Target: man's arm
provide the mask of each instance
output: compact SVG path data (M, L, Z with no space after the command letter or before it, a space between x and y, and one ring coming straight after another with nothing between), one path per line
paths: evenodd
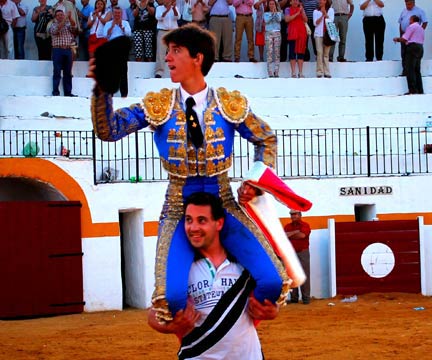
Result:
M249 113L244 121L238 125L237 130L241 136L254 145L254 161L261 161L266 165L272 168L275 168L275 164L277 153L277 138L275 134L268 124L251 112Z
M159 332L166 334L174 334L181 338L182 338L192 331L195 327L195 323L198 321L201 316L199 312L195 310L193 303L189 298L185 309L177 312L172 321L166 322L159 322L156 317L156 312L152 307L149 311L148 318L148 322L149 326Z
M299 230L294 230L292 231L286 232L287 237L291 240L292 239L298 240L303 239L307 236Z
M354 5L352 1L350 3L349 1L349 6L350 10L349 11L348 18L349 20L352 16L354 11Z
M95 79L96 83L94 87L91 102L91 111L93 126L95 132L99 139L106 141L116 141L132 133L148 126L149 124L147 120L141 104L132 104L128 107L120 108L114 112L112 95L103 91L103 90L97 82L96 75L96 59L90 59L88 76ZM109 26L108 22L105 27Z

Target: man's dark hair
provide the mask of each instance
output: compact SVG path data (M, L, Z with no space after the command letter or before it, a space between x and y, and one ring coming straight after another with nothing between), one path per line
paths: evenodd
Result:
M214 220L217 220L225 217L225 213L223 207L221 199L209 193L205 192L196 192L187 197L184 203L184 211L186 211L187 206L190 204L200 206L204 206L209 205L211 208L211 213Z
M413 22L415 22L420 23L420 19L419 16L415 15L412 15L411 18Z
M201 68L202 73L205 77L210 70L215 60L215 52L216 44L214 35L209 31L201 28L195 24L187 24L169 32L164 36L163 41L166 46L173 44L187 48L191 57L195 58L199 52L203 55L203 60Z

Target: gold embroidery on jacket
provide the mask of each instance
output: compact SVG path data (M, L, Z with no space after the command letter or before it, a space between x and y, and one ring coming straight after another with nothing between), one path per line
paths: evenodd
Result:
M145 113L147 121L153 126L158 126L165 123L170 119L171 113L173 109L175 100L175 90L165 88L160 90L160 92L148 92L142 101L142 107Z
M237 90L229 92L225 88L221 87L216 90L216 101L222 114L223 114L227 121L237 124L243 122L246 117L248 113L249 108L249 104L247 98L245 97Z

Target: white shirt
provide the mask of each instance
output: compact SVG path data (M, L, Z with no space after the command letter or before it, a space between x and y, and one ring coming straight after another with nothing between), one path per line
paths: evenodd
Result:
M96 34L97 38L101 38L105 37L104 34L104 27L105 25L100 21L98 17L94 16L93 13L90 15L93 21L93 22L92 26L90 30L90 34ZM104 20L110 12L109 11L105 11L105 13L101 16Z
M181 102L182 100L183 106L184 111L186 108L185 102L188 97L193 97L193 100L194 98L196 104L193 107L193 111L194 109L197 114L197 116L202 130L204 127L204 112L207 108L207 96L209 89L207 85L206 85L205 89L197 93L192 96L185 90L180 86Z
M206 258L194 262L189 273L188 290L188 294L193 298L195 309L203 314L196 325L200 325L206 318L220 298L232 285L240 276L244 268L239 264L230 262L227 258L216 270L213 264ZM246 305L239 319L221 340L212 347L194 359L205 360L225 359L236 360L262 360L262 355L261 348L257 332L253 324L252 318L248 314Z
M115 25L112 31L111 36L108 36L108 30L111 28L113 21L112 19L111 21L107 22L104 27L104 35L108 40L112 40L118 37L123 36L131 36L131 29L128 21L124 20L122 20L122 26L125 30L121 30L121 28L117 25Z
M156 7L155 17L157 21L158 19L157 25L157 29L166 30L172 30L178 28L178 24L177 22L180 13L177 7L176 6L177 12L177 17L174 13L173 8L171 8L169 12L163 17L162 16L164 12L165 12L167 8L163 5Z
M17 8L19 9L19 8L23 10L25 14L25 15L20 15L16 22L15 27L19 28L26 27L26 14L27 15L29 10L28 6L23 3L23 1L19 2L21 3L16 4Z
M383 14L383 8L379 7L374 0L372 0L372 2L371 0L365 9L364 8L363 15L364 17L377 16L382 16ZM384 4L384 0L380 0L383 2Z
M9 25L11 25L13 20L20 17L16 4L10 0L6 0L6 2L4 5L0 6L1 8L3 18L4 18Z
M320 23L321 24L317 24L318 19L322 17L322 13L321 11L316 9L313 13L313 22L315 26L314 37L323 37L324 34L323 34L325 18L324 17ZM334 10L333 8L329 8L327 12L328 18L332 21L334 21Z

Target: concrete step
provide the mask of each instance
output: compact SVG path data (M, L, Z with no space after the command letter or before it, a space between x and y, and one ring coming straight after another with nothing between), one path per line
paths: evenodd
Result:
M307 78L303 79L281 78L260 79L240 78L207 78L208 84L213 87L225 87L231 90L238 90L250 98L275 98L296 97L300 98L307 97L311 98L325 96L344 97L401 95L407 92L407 85L405 77L390 77L386 78L335 78L329 79ZM5 75L0 77L1 83L9 86L0 86L0 95L6 96L10 95L19 96L47 96L52 94L52 76L21 76ZM149 91L157 91L164 87L178 87L167 78L161 79L153 79L129 78L129 97L142 97ZM73 93L81 97L90 97L94 83L94 79L73 77ZM423 82L425 93L432 93L432 77L424 77Z
M398 76L401 72L401 61L381 61L379 62L352 62L340 63L336 62L330 63L330 68L332 76L336 78L362 78L391 77ZM207 77L210 78L231 78L237 75L249 78L267 78L267 68L265 62L257 63L243 62L245 63L215 63ZM0 76L10 75L23 76L52 76L52 61L22 60L0 60ZM154 77L154 63L146 63L128 62L128 73L130 78L144 78L146 79ZM88 63L83 61L75 61L73 67L73 73L75 77L85 77L88 69ZM308 78L315 77L316 62L305 62L303 74ZM422 60L422 76L432 76L432 60ZM283 62L280 68L280 76L285 78L291 78L291 73L288 62ZM169 77L168 71L164 76Z
M432 113L430 105L432 101L432 94L425 95L399 96L378 96L336 97L329 96L296 98L292 97L266 98L257 97L249 98L251 109L276 129L292 129L354 127L424 126ZM46 96L0 96L0 129L38 129L75 130L91 130L90 99L83 97L70 98ZM114 108L124 107L142 100L138 97L132 97L124 98L114 97Z

